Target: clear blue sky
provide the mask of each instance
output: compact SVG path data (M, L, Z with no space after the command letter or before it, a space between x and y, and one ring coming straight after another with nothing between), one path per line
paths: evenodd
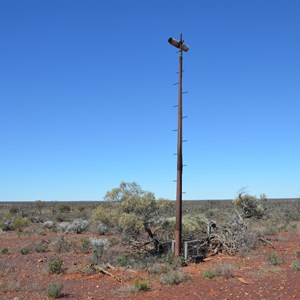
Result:
M184 163L188 165L184 170L183 183L184 199L216 199L233 198L238 190L244 186L252 194L266 193L268 197L298 197L300 193L300 121L300 1L217 1L116 1L0 1L0 200L99 200L109 190L123 181L136 181L146 190L154 192L157 197L175 199L176 157L176 143L177 111L171 106L177 103L177 83L178 53L166 41L171 36L178 38L181 31L191 50L184 55L184 68L183 89L190 92L184 96L184 135Z

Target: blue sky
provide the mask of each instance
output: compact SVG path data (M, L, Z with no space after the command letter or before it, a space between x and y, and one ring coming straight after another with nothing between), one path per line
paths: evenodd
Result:
M177 110L171 107L177 103L177 83L178 53L166 42L170 36L178 38L181 31L191 51L184 54L184 68L183 89L190 92L184 95L184 139L184 162L187 166L184 170L183 181L184 199L231 199L242 186L253 194L266 193L268 197L299 197L300 147L299 113L300 105L300 1L191 1L116 1L0 1L0 200L99 200L109 190L123 181L136 181L146 190L154 192L157 197L175 199L176 185L173 181L176 177L176 134L172 130L177 127Z

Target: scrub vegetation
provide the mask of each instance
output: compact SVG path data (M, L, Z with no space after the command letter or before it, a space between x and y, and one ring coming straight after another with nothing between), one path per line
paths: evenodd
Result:
M150 293L158 287L166 290L169 286L184 285L193 285L193 281L202 280L205 285L222 280L237 280L246 274L243 268L255 253L266 253L259 258L264 268L253 268L252 273L256 276L272 272L276 275L280 271L293 272L293 276L299 276L300 254L299 246L300 226L300 199L269 199L263 194L258 197L252 195L243 190L239 191L233 200L183 201L183 214L183 257L175 258L172 251L173 247L175 222L175 202L167 199L156 199L152 192L143 190L139 184L122 182L119 186L107 192L104 201L94 202L47 202L40 200L33 202L0 202L0 235L1 239L0 254L0 274L3 284L0 285L0 296L7 295L15 297L37 299L47 296L53 298L69 298L84 299L85 296L75 295L76 291L72 286L79 278L83 287L86 283L86 279L100 276L112 281L113 291L107 292L108 299L119 293L126 297L127 293ZM291 242L289 255L278 246ZM17 275L21 267L21 272L29 272L24 278ZM30 282L25 280L28 274L36 279ZM226 261L225 257L231 257L232 261ZM90 294L95 296L92 288ZM25 284L25 289L20 289Z

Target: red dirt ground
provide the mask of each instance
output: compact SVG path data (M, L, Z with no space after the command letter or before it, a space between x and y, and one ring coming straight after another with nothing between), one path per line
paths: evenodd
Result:
M149 277L148 274L129 269L119 268L111 271L114 275L118 275L122 282L120 282L114 278L103 274L85 275L78 271L88 264L89 254L63 253L46 252L40 253L33 252L26 255L20 255L20 248L46 240L52 240L59 235L50 232L45 236L34 234L29 236L19 235L15 232L2 232L0 236L0 249L9 248L9 254L0 253L0 259L5 266L0 269L0 300L31 300L48 299L46 289L50 282L59 282L64 284L64 299L94 299L98 300L105 299L184 299L288 299L300 299L300 271L294 270L291 266L292 261L296 261L300 264L300 259L295 251L300 251L300 236L294 233L281 233L269 237L273 243L274 249L269 245L260 248L243 257L219 254L204 262L183 267L181 271L191 274L192 280L176 285L161 285L156 277ZM229 263L238 267L233 278L216 277L210 280L203 278L203 272L221 263ZM150 290L145 292L138 292L132 293L124 292L124 287L131 285L136 277L146 278L150 283ZM64 275L49 275L47 271L47 264L48 260L57 256L63 260ZM277 266L272 265L267 261L271 253L275 253L281 263ZM88 237L92 234L85 234L81 237Z

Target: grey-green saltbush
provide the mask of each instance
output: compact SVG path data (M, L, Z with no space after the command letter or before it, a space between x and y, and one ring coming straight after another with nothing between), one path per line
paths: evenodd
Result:
M97 264L99 264L105 251L106 251L109 244L109 240L105 238L91 238L89 239L92 247L93 252L92 253L92 263Z
M50 229L54 226L54 222L50 220L49 221L45 221L43 224L43 227L46 228Z
M89 223L87 220L79 219L75 219L72 223L68 222L63 222L58 225L60 226L58 226L61 231L66 233L70 231L72 231L79 234L88 229Z

